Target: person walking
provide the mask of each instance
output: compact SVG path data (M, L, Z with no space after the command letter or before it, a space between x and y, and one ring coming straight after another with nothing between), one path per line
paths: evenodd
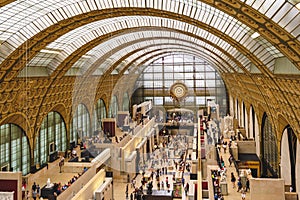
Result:
M133 193L131 193L130 196L130 200L133 200Z
M247 199L246 198L246 194L244 190L242 189L241 195L242 199L243 200Z
M187 197L189 190L189 183L186 183L186 185L184 189L185 189L185 194Z
M36 189L38 199L41 195L41 190L39 184L37 184Z
M231 153L230 156L228 160L230 165L229 164L230 168L233 162L233 157Z
M33 190L32 193L32 198L35 200L37 199L37 194L36 190Z
M34 182L32 186L32 191L36 190L36 183Z
M248 178L247 177L246 184L246 188L245 192L248 192L246 191L250 190L250 183Z
M242 185L241 180L238 180L237 186L238 186L237 192L240 192L242 189Z
M231 179L232 187L235 188L235 185L236 179L233 172L231 172Z
M29 200L30 199L30 195L28 190L27 190L24 197L24 200Z

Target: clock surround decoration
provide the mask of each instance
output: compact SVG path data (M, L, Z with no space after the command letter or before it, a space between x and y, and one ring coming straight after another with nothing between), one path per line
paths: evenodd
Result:
M170 96L173 100L177 102L181 102L187 97L188 93L188 88L184 83L180 82L175 82L170 88Z

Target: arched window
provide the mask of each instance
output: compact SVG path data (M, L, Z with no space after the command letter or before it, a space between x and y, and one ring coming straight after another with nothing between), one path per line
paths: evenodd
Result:
M86 137L91 137L90 130L90 116L88 111L85 105L81 104L79 104L75 113L74 114L72 122L72 129L70 137L70 142L74 142L77 144L79 138Z
M219 106L219 112L221 116L225 116L228 112L227 93L225 85L218 71L211 65L199 57L192 55L178 53L178 54L169 55L159 58L145 66L145 68L140 75L134 87L136 89L131 97L130 105L139 104L150 99L153 103L153 106L164 106L166 110L172 109L175 107L183 107L192 110L196 112L200 109L206 109L209 101L215 101Z
M106 113L107 115L106 110L105 104L103 100L104 99L99 99L96 104L95 106L94 115L94 131L99 130L97 131L101 131L102 129L102 119L105 118L106 118Z
M262 124L262 160L263 164L262 175L264 177L272 177L276 178L279 177L279 162L278 157L277 140L274 132L272 126L271 122L268 118L268 117L265 112L263 117Z
M35 164L39 164L42 165L46 164L49 160L49 155L53 154L59 151L66 151L67 147L66 127L63 119L59 113L55 112L50 112L45 118L42 123L38 137L36 139L35 152L34 150L35 160Z
M118 101L116 96L113 96L111 102L109 110L109 117L114 118L117 116L118 110Z
M130 107L129 102L129 100L128 93L125 93L123 97L123 102L122 107L123 111L129 111L129 105Z
M5 124L1 126L0 127L0 163L1 171L21 171L24 176L30 172L30 153L28 139L25 133L19 126L12 124Z

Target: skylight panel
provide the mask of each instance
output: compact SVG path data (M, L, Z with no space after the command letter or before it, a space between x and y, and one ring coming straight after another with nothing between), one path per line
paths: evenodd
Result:
M77 48L79 48L85 44L87 43L83 40L81 39L83 38L79 38L79 39L73 42L73 44L75 44Z
M48 21L48 24L50 24L50 26L58 22L53 16L54 15L48 14L44 16L44 19Z
M195 18L195 16L198 11L199 10L201 9L196 8L198 7L192 6L190 12L189 16L192 18Z
M191 16L192 12L191 14L192 6L188 5L185 5L185 7L183 13L183 14L187 16Z
M161 5L162 10L169 10L169 8L167 2L168 1L162 1L162 7Z
M108 3L108 7L106 8L114 8L113 3L112 2L114 1L107 1Z
M87 12L91 11L90 7L87 3L86 1L82 1L78 2L78 3L83 11L86 12Z
M265 14L267 17L271 18L285 2L285 0L277 0L272 3L274 4L271 4L271 6Z
M74 11L71 9L70 5L68 5L68 6L63 8L64 11L67 16L67 18L69 18L75 15Z
M200 16L202 16L202 18L197 18L201 21L203 21L203 22L208 24L209 22L209 15L210 15L208 11L201 10L201 12Z
M144 8L146 6L145 1L137 1L141 4L138 6Z
M283 18L286 14L287 13L291 10L292 6L291 4L287 3L282 6L284 7L281 7L281 9L277 11L275 15L275 16L271 19L277 23Z
M245 35L244 31L242 30L237 31L240 33L238 35L237 33L234 39L237 41L243 40L242 39Z
M275 1L269 2L271 1L265 1L258 10L259 12L265 14Z
M264 2L266 0L255 0L253 4L252 5L253 8L257 10L259 9Z
M80 6L79 6L77 2L72 4L71 3L70 7L73 11L75 15L73 16L81 14L82 12L83 14L83 11Z
M98 9L101 10L103 6L102 5L103 1L99 0L95 0L95 3Z
M180 4L179 6L180 3L177 1L176 0L173 8L171 11L173 12L177 12L179 9Z
M62 13L60 12L62 11L56 10L48 14L50 16L55 19L52 21L57 22L65 19L66 15L65 18Z
M36 25L38 23L40 25L40 29L43 30L52 25L54 23L50 22L49 22L43 18L36 19Z
M293 18L291 18L291 20L287 26L285 27L287 31L291 32L294 36L297 36L297 33L299 36L300 31L297 32L296 29L300 27L300 14L299 14ZM295 33L292 32L295 30Z
M179 1L179 6L178 13L183 14L184 4L180 2Z
M230 24L230 21L228 20L224 20L220 21L220 24L218 28L222 33L225 33L228 28Z
M235 24L231 23L228 28L226 32L224 32L230 36L230 37L234 37L234 36L236 32L237 30L238 32L238 28Z
M254 0L246 0L246 2L245 3L251 6L252 6L252 4L256 1Z
M120 22L116 23L114 23L114 25L116 28L117 29L122 29L124 27L122 27Z
M59 12L63 18L63 19L67 19L68 17L68 16L64 9L60 8L58 10Z
M224 44L220 47L223 47L224 50L227 50L231 45L228 43L224 41L223 42Z
M87 0L88 4L87 2L88 6L92 9L90 10L98 10L97 6L95 2L96 1L91 0Z
M218 25L217 20L219 18L218 15L214 15L212 18L211 22L210 20L210 25L215 28L217 28Z
M100 9L104 9L109 7L109 4L108 4L110 1L97 0L96 2L99 2L100 5L99 6Z
M299 35L300 31L300 25L298 25L296 29L292 32L290 33L294 36L297 37L297 38L300 42L300 33Z
M266 64L267 63L273 62L274 61L274 57L272 56L270 55L272 54L268 54L266 53L262 55L260 59Z
M299 13L298 9L294 7L292 7L292 9L284 16L283 17L279 22L279 25L283 27L285 27L291 20L296 18L296 17ZM298 24L300 24L300 21L298 21Z

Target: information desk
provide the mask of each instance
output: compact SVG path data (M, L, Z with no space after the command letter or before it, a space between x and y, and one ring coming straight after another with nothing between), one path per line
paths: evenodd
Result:
M53 186L48 188L47 186L46 188L46 184L41 190L41 197L45 198L49 198L49 196L54 194L55 191L56 193L58 186L59 185L53 185Z

